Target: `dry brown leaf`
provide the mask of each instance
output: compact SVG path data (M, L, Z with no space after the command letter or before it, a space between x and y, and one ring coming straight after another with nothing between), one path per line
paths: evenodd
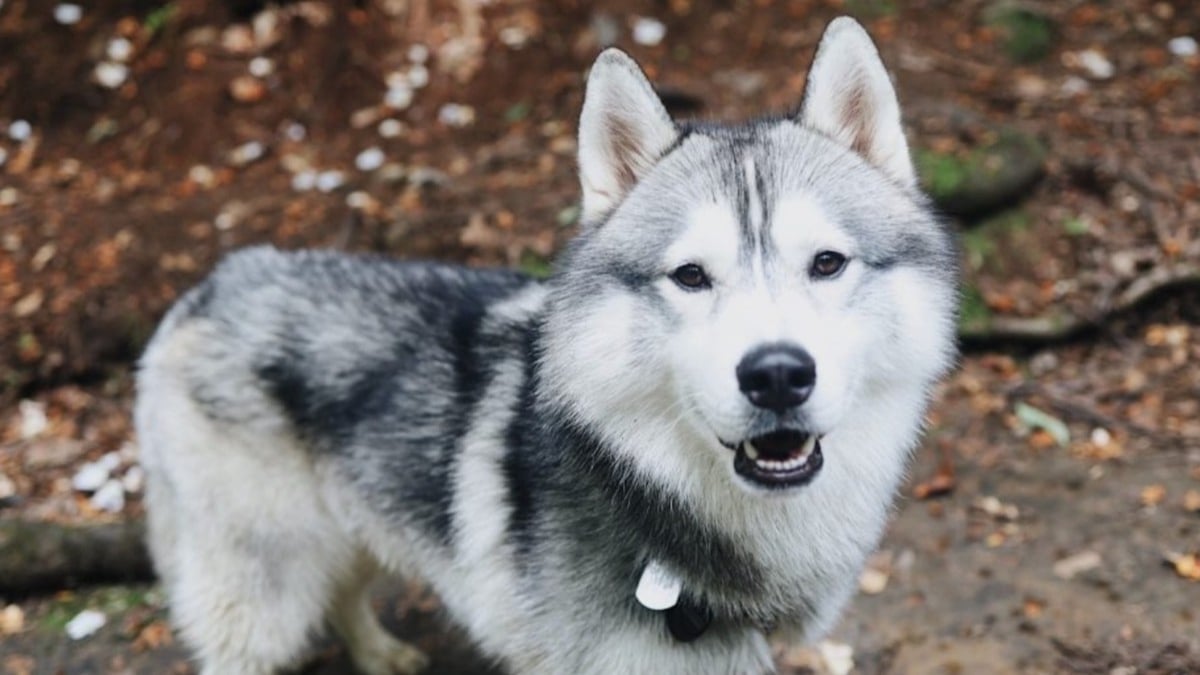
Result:
M1190 490L1184 495L1183 505L1185 510L1192 513L1200 513L1200 491L1194 490Z
M157 649L172 643L172 637L168 623L164 620L157 620L146 625L138 634L133 644L134 650L139 652Z
M1200 556L1193 554L1181 554L1168 552L1163 555L1179 576L1190 581L1200 581Z
M1142 488L1140 499L1143 505L1149 507L1158 506L1165 498L1167 493L1165 486L1158 484L1153 484Z
M914 497L919 500L923 500L946 495L954 491L956 484L956 480L952 472L944 472L940 470L929 480L916 485L913 490Z

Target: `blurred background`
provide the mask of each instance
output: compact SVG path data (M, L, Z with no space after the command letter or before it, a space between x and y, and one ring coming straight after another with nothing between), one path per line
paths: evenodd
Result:
M504 0L107 1L0 0L0 673L189 673L186 654L172 638L140 544L141 474L128 416L133 363L167 305L233 247L265 242L512 266L542 276L578 219L574 132L586 69L601 47L619 45L640 60L677 116L729 119L796 108L816 41L828 19L850 13L868 26L898 84L911 145L926 188L960 233L964 274L961 368L942 387L891 531L861 579L861 594L829 640L815 647L776 646L784 673L1093 673L1104 675L1200 672L1200 32L1200 4L1186 0L1014 2L999 0L626 0L611 2ZM469 646L437 616L437 600L418 586L400 584L379 596L385 619L436 656L435 672L485 672ZM327 642L307 672L338 673L349 667L337 643Z

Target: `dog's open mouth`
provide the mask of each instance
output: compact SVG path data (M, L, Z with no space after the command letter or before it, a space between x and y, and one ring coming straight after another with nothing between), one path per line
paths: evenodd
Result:
M733 447L735 451L734 468L739 475L753 482L769 488L788 488L806 484L818 473L824 463L818 436L791 430L780 430L745 440Z

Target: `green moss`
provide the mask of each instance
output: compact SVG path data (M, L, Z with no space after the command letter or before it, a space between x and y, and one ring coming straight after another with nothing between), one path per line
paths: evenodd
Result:
M1053 49L1055 38L1055 26L1049 18L1029 8L1002 3L991 7L984 13L985 23L1001 33L1003 49L1012 61L1019 63L1031 63L1045 58Z
M518 268L526 274L535 278L542 279L549 277L552 272L552 266L550 261L532 250L526 249L522 254Z
M1073 236L1081 236L1087 234L1090 230L1089 226L1086 220L1077 216L1066 219L1062 225L1067 234Z
M175 3L171 2L163 5L147 14L142 23L149 34L154 35L167 25L175 15L177 9Z
M844 7L847 13L861 20L872 20L894 15L897 10L896 3L891 0L846 0Z
M988 307L981 292L975 286L968 286L962 291L959 319L960 329L969 330L973 329L977 330L987 325L991 317L991 311Z

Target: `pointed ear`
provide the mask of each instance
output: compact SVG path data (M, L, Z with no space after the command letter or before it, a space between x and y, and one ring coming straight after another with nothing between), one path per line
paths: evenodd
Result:
M853 150L907 188L916 189L917 181L901 124L899 103L888 74L871 39L861 25L849 17L840 17L830 23L821 41L808 77L803 104L798 120L802 125L815 129Z
M598 57L588 77L579 130L578 152L582 192L582 222L596 222L617 206L636 183L654 164L677 138L679 132L652 87L636 63L620 50L609 48Z

